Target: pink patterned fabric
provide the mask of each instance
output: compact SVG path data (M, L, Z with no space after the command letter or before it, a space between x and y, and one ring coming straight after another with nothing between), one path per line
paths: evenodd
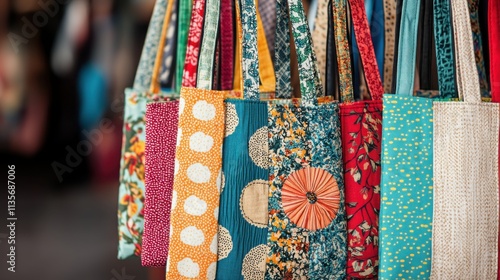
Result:
M175 163L174 164L177 137L179 101L172 101L170 102L159 102L147 104L146 117L145 182L146 196L145 194L144 223L144 227L141 260L143 266L154 267L161 267L165 266L168 253L170 228L170 213L172 198L172 194Z

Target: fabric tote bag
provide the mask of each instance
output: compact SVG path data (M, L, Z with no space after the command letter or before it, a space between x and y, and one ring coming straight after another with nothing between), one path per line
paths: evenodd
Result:
M352 91L342 94L344 98L340 108L344 170L345 200L347 219L347 248L348 252L347 267L347 279L369 279L376 278L378 273L378 250L380 199L382 116L382 96L384 91L371 38L370 31L363 1L357 0L350 0L355 36L358 43L368 87L372 100L353 102L353 95Z
M471 27L468 16L469 12L466 0L451 1L457 68L457 87L460 96L464 98L464 102L434 102L434 197L433 248L431 279L448 279L452 278L471 279L495 279L497 275L498 241L498 207L499 203L498 190L499 185L498 174L498 152L500 108L498 103L482 103L479 78L475 62Z
M216 279L234 280L239 279L263 279L265 272L264 262L268 252L267 241L268 207L268 172L267 103L260 100L259 79L261 66L258 55L258 49L264 45L258 42L266 39L263 32L259 34L257 26L262 25L257 17L258 13L254 3L242 3L241 23L243 35L239 38L241 42L243 79L243 99L226 99L226 125L224 142L223 146L222 183L219 213L218 248L218 258ZM236 18L240 19L239 6L237 2L236 7ZM263 84L263 88L275 87ZM245 167L245 172L241 172L241 167Z
M125 102L123 136L118 206L118 259L124 259L134 256L140 256L141 250L144 225L145 161L145 117L146 105L147 101L162 100L166 97L162 91L155 95L149 91L152 80L153 70L161 38L163 24L167 14L167 0L158 0L155 5L135 78L133 88L125 90Z
M342 170L342 156L338 110L338 104L330 102L318 104L317 95L322 96L322 89L312 48L311 37L301 1L293 0L288 1L290 18L298 60L302 100L295 102L269 102L268 107L269 175L269 207L268 240L269 252L266 261L266 270L265 279L341 279L345 277L346 265L346 227Z
M413 96L417 42L418 24L420 1L415 1L404 1L402 10L398 56L396 86L396 94L385 94L383 98L382 145L382 165L379 246L379 279L430 279L431 253L433 190L433 99Z
M146 106L145 169L145 195L144 218L144 228L141 259L142 266L165 267L168 251L170 224L170 215L174 170L174 162L176 146L176 135L178 123L178 101L149 102ZM163 74L175 68L171 65L164 65L165 60L171 61L173 55L168 55L163 49L164 44L166 50L170 50L175 41L167 40L165 36L175 23L172 18L175 7L173 1L169 3L162 33L162 38L155 65L150 92L155 93L160 91L160 80L159 69L164 68L170 68L162 72ZM170 32L167 37L171 36L175 32Z
M206 5L206 12L202 12L204 0L197 0L194 5L192 17L202 17L200 21L192 19L188 42L188 46L199 40L203 29L200 51L192 51L188 47L184 77L183 84L190 84L197 80L197 88L181 87L179 103L179 127L177 133L177 140L178 146L176 150L173 195L171 215L171 233L167 264L167 279L215 279L217 256L218 209L222 174L221 170L222 160L222 147L225 125L224 121L225 117L224 92L211 90L212 82L213 64L219 18L219 1L207 0ZM192 72L196 58L192 58L189 54L200 55L197 73Z

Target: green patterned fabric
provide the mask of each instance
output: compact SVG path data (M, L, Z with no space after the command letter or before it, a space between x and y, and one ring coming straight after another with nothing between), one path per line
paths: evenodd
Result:
M182 74L184 69L184 65L186 54L187 41L190 21L192 8L192 0L179 0L178 28L177 48L176 63L175 92L179 92L182 85Z
M197 88L204 89L212 89L212 84L216 44L218 33L220 6L220 1L216 0L207 0L206 6L204 27L203 30L203 37L201 46L198 66L197 83Z
M434 0L433 6L434 14L434 30L436 41L435 46L439 81L438 79L440 95L444 98L457 98L458 96L455 84L455 70L452 27L451 24L451 12L449 0Z

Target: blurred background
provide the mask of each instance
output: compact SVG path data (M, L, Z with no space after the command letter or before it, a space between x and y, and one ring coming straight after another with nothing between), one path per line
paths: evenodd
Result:
M139 259L117 261L117 198L124 88L131 87L155 0L0 0L0 173L5 187L7 179L7 165L15 165L16 175L16 273L7 271L7 207L7 188L2 186L0 217L0 279L84 279L101 280L163 279L163 269L154 270L142 268ZM95 134L97 126L104 120L112 127L100 136ZM87 156L75 157L67 156L82 148ZM90 148L81 146L81 141L93 136Z

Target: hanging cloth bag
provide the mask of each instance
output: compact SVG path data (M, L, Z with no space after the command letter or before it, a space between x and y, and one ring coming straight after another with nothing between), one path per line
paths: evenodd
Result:
M259 59L259 50L264 47L267 52L267 45L262 44L262 40L266 41L263 30L255 4L251 1L242 4L242 12L240 17L238 2L236 5L236 14L237 22L241 18L242 35L237 42L241 42L243 80L243 99L226 99L226 126L223 150L223 163L222 184L219 213L218 250L218 258L216 279L264 279L265 269L260 264L265 261L268 251L267 247L268 201L268 170L267 103L259 100L263 97L259 88L259 75L261 75ZM275 85L264 85L267 80L263 79L263 89L269 88ZM240 171L243 166L246 172ZM277 45L278 50L282 47Z
M433 175L432 163L433 157L433 121L432 99L413 96L416 59L418 24L420 0L403 2L398 50L396 88L395 94L385 94L383 98L382 145L382 165L380 218L379 227L379 279L426 279L430 278L431 258Z
M152 80L153 71L161 38L163 24L167 14L167 0L158 0L155 5L135 78L133 88L125 90L125 102L123 136L118 204L118 259L124 259L134 256L140 256L141 250L144 225L145 161L145 117L146 105L147 101L162 100L166 98L165 93L161 92L155 94L149 91Z
M434 210L431 279L447 279L451 278L474 279L493 279L497 276L498 240L498 183L498 152L500 108L498 103L482 103L478 72L475 64L474 49L467 0L451 1L457 68L457 88L464 102L434 102Z
M187 279L191 278L204 279L215 279L217 256L218 209L222 174L222 143L224 135L225 119L224 92L212 90L213 64L215 53L219 16L220 2L215 0L195 0L193 8L184 73L183 87L181 89L179 103L179 127L177 133L177 140L178 146L176 150L172 207L171 212L171 233L166 271L166 279ZM190 87L196 82L197 88ZM200 46L201 40L201 47L198 52L196 48Z
M342 171L340 128L338 113L338 104L330 102L318 104L317 96L323 96L321 84L313 50L311 37L301 1L288 0L290 19L297 53L302 100L295 102L269 102L268 107L269 174L269 207L268 240L269 252L266 262L266 272L265 279L340 279L345 277L346 249L346 227Z
M352 91L345 95L343 102L340 107L344 169L344 176L346 200L348 257L347 264L347 279L371 279L378 276L378 243L380 200L381 156L382 118L382 97L384 89L381 80L371 38L370 31L363 1L357 0L350 0L355 36L358 43L365 74L372 100L352 102L353 98Z

